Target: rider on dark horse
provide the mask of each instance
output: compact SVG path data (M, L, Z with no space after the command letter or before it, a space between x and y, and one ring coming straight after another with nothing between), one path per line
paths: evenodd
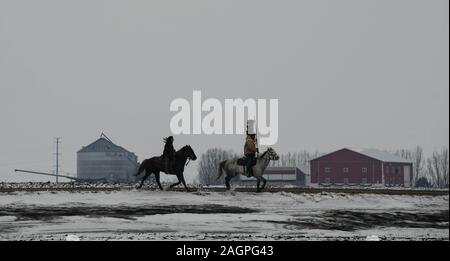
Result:
M165 172L170 172L175 161L175 152L176 152L173 145L174 140L173 136L168 136L170 137L164 138L164 140L165 144L163 154L162 156L164 164L164 169L167 171Z

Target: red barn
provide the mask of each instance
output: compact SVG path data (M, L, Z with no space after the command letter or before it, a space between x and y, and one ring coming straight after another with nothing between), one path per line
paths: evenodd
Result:
M321 156L310 161L311 180L311 184L330 185L370 185L399 186L410 187L412 178L412 162L387 152L373 149L361 150L354 150L345 148L340 150Z

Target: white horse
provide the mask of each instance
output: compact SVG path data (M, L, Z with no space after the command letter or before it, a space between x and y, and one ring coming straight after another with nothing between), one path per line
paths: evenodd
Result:
M266 180L263 176L265 170L269 164L270 160L278 160L279 157L273 148L269 148L257 158L256 163L253 167L253 175L257 180L257 192L259 192L264 188L266 184ZM230 180L234 177L238 175L245 175L244 166L238 163L239 159L235 158L235 159L226 160L221 162L219 166L218 175L217 173L216 180L217 180L222 176L224 171L226 173L225 178L225 183L228 191L230 188ZM260 189L260 185L261 179L264 183Z

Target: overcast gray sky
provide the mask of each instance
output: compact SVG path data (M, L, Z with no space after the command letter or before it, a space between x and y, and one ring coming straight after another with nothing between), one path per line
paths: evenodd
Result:
M140 160L162 152L162 137L170 134L169 121L174 113L169 111L170 102L177 97L192 100L192 90L201 90L204 98L279 98L279 138L275 148L279 153L306 150L327 152L342 147L393 149L422 145L427 152L449 145L449 2L445 0L393 0L211 1L111 1L86 0L68 1L0 0L0 181L48 180L44 177L13 173L14 167L49 171L53 169L54 136L62 136L62 170L76 173L76 151L98 138L102 130L118 144L136 153ZM244 136L175 136L175 147L191 144L199 155L209 147L219 147L241 151ZM191 181L196 173L196 164L187 168L187 178Z

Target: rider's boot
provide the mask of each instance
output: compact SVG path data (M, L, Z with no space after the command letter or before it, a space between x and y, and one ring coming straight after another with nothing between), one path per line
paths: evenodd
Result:
M249 167L251 168L247 168L247 177L252 177L253 175L253 167Z

